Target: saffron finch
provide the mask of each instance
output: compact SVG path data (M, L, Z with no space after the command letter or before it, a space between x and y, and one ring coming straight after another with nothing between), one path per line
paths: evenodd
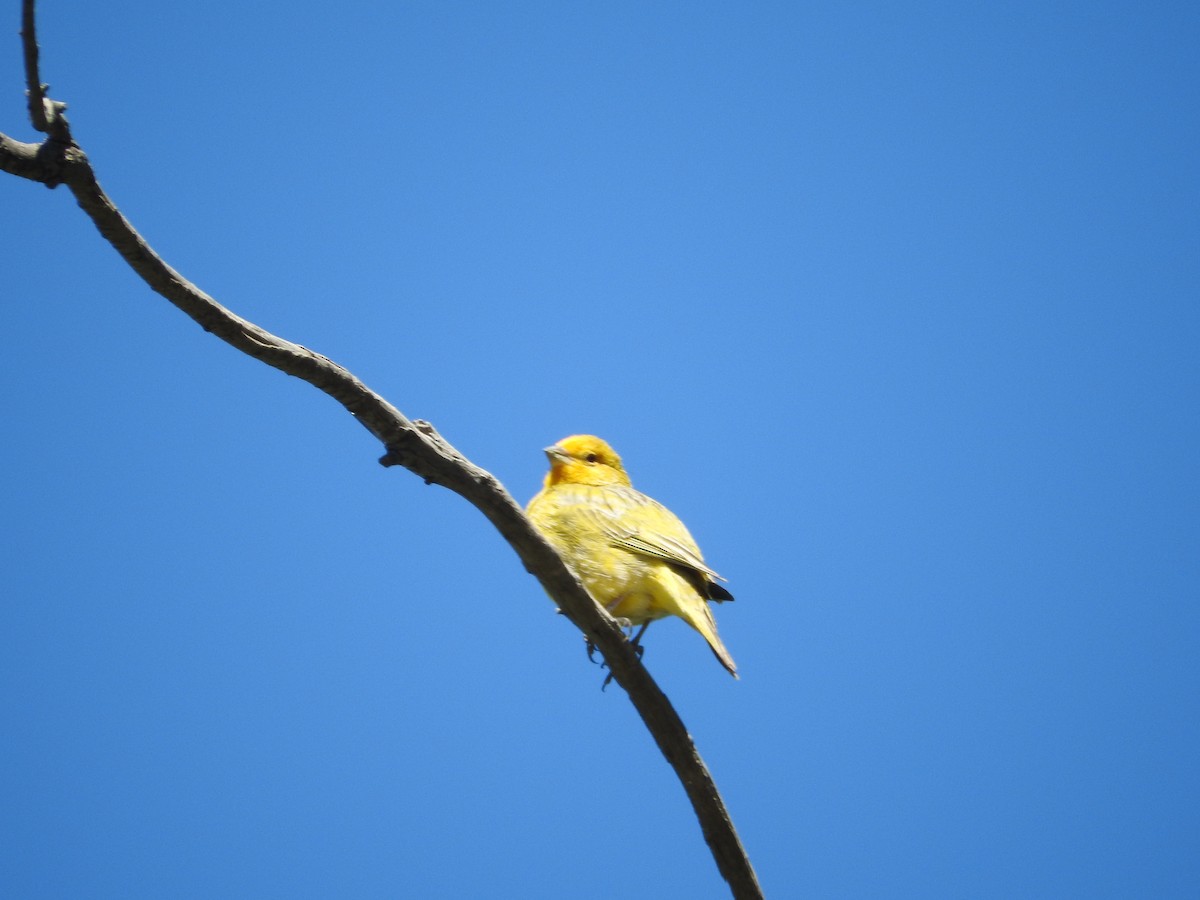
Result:
M635 645L650 622L675 614L703 636L722 665L736 678L736 665L720 639L708 601L731 601L733 596L716 582L724 579L706 565L696 543L682 522L661 504L633 488L619 456L605 441L591 435L574 435L545 449L551 465L542 490L529 502L527 512L533 524L555 548L593 596L612 616L643 627L633 641Z

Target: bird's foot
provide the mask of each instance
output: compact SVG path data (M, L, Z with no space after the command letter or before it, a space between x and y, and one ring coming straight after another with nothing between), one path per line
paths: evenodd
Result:
M649 625L649 621L643 623L639 631L631 638L630 643L640 661L644 653L644 646L640 643L641 639Z
M601 668L607 669L608 665L602 656L601 660L596 660L594 655L597 649L595 643L589 638L585 636L587 654L590 662L601 666ZM606 690L607 686L613 681L613 675L610 669L602 683L602 692Z
M590 662L594 664L605 665L603 658L599 661L598 661L593 657L597 649L596 645L590 638L585 636L586 648L587 654Z

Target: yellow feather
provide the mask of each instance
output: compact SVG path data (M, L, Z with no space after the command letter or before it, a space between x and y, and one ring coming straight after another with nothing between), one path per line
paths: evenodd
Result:
M681 521L662 505L633 488L619 456L599 437L575 434L546 449L551 465L542 490L530 501L527 511L530 519L576 573L593 597L613 615L639 625L671 615L680 617L704 637L722 665L736 678L735 663L720 639L708 601L714 589L723 600L730 596L712 584L719 576L705 564L696 543Z

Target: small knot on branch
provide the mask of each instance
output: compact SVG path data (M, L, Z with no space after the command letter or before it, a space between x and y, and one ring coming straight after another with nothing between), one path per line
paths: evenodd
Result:
M386 467L401 466L406 467L406 460L412 460L412 455L401 448L389 447L384 455L378 459L380 465Z

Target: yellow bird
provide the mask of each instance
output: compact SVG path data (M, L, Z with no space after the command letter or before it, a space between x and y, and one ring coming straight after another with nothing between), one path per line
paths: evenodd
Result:
M611 615L642 627L632 642L636 644L650 622L672 614L681 618L704 637L722 665L736 678L736 665L720 639L708 600L721 602L734 599L716 580L725 580L706 565L696 543L682 522L664 506L633 488L619 456L605 441L591 435L574 435L545 449L551 465L542 490L531 500L526 511L535 526L557 550L591 594Z

